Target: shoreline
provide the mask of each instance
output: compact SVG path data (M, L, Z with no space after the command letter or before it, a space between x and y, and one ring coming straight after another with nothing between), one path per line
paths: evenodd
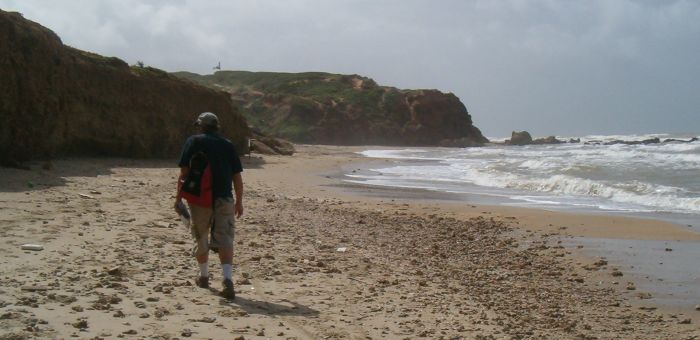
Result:
M339 183L332 185L343 191L359 197L369 197L377 199L390 199L394 201L404 201L437 206L443 205L449 207L453 211L474 209L479 210L468 213L462 212L465 216L474 217L481 213L493 214L502 218L513 218L524 221L530 229L546 232L561 232L562 228L553 224L563 225L571 237L594 237L645 240L689 240L700 241L700 233L675 221L646 217L601 212L597 213L572 212L546 209L538 207L526 207L480 203L481 199L477 199L476 203L469 202L469 195L445 193L424 189L389 187L375 186L342 182L341 176L336 176ZM546 225L539 223L542 219L552 221Z
M346 175L343 181L374 188L401 189L400 185L404 185L406 189L424 190L424 192L437 192L452 200L468 200L477 205L504 206L562 212L571 214L617 216L666 221L691 228L700 234L700 213L684 210L658 210L649 206L624 206L624 202L607 201L593 197L571 195L516 189L509 189L498 186L483 186L454 178L454 173L446 177L438 175L442 180L431 181L429 172L421 171L421 167L437 167L439 172L445 164L452 165L452 161L414 156L406 158L389 153L375 152L389 150L405 152L409 155L418 155L422 152L433 152L440 154L447 151L440 148L413 148L409 147L397 149L384 147L368 147L362 150L367 152L367 156L363 155L368 162L365 168L355 171L336 174L340 177ZM403 173L402 168L408 171L405 178L395 173ZM381 161L371 163L372 159ZM424 176L418 180L417 175ZM388 173L383 169L388 167Z
M696 250L700 244L700 233L674 220L599 211L591 212L554 211L538 207L524 207L470 203L469 198L475 195L441 192L427 189L378 186L344 182L344 176L353 166L333 172L332 178L338 182L332 185L345 193L382 200L389 199L393 202L407 202L412 205L442 213L448 212L460 218L472 218L485 215L491 217L515 221L516 226L526 232L534 231L541 234L557 235L570 251L576 253L576 259L583 263L598 259L614 261L610 268L619 269L644 291L623 291L632 301L636 307L657 308L674 313L693 311L700 301L700 275L691 274L695 260L700 253ZM600 281L599 285L613 288L621 283L600 275L594 275ZM367 159L356 171L388 161L383 159ZM680 269L668 271L667 266L674 266ZM700 323L700 317L696 314L693 319ZM620 251L620 247L631 249L627 252ZM482 198L477 198L476 202L483 202ZM607 265L600 269L609 269ZM665 262L673 263L664 266ZM664 262L658 262L660 257Z
M300 145L300 150L320 148L326 152L318 152L322 155L348 158L341 160L333 160L317 162L307 168L304 164L299 164L303 178L311 183L312 187L335 188L335 196L349 200L361 198L382 202L389 200L422 203L435 208L441 205L447 206L452 213L460 213L467 217L475 217L483 211L495 216L516 218L531 229L546 232L561 232L561 226L565 226L569 236L596 237L647 240L689 240L700 241L700 233L680 223L651 217L601 212L585 212L550 210L540 207L526 207L479 203L480 198L474 202L468 201L470 195L442 192L425 189L404 188L376 186L345 182L342 175L356 171L361 171L371 166L388 162L388 159L370 159L354 152L381 147L370 146L356 147L312 146ZM332 197L325 189L311 191L314 195ZM551 221L545 224L539 222L544 220ZM466 206L467 211L461 211Z
M336 154L348 158L343 161L324 161L320 164L314 163L315 169L307 169L302 165L302 176L313 187L323 188L308 196L324 196L328 198L341 198L369 209L382 205L384 209L393 211L385 205L411 206L409 210L429 212L461 219L467 219L482 216L510 221L523 232L557 237L560 242L570 244L569 251L577 254L576 258L580 263L593 262L611 255L621 243L629 243L631 247L640 247L647 242L662 244L670 242L676 245L675 257L679 252L686 253L700 245L700 233L674 221L616 214L555 211L539 208L482 204L465 201L468 195L445 193L424 189L385 187L343 182L344 174L360 171L391 160L385 159L371 159L354 153L378 147L369 146L359 147L300 146L300 152L304 153L306 148L326 150L325 156ZM635 299L637 291L627 291L622 287L621 293L628 295L640 306L652 304L656 308L671 312L691 312L700 301L687 300L692 294L673 296L674 291L664 280L651 281L652 272L641 272L630 264L637 261L636 255L615 256L616 265L610 267L618 268L635 282L644 282L641 286L652 295L651 299ZM606 240L609 247L591 251L590 240ZM679 261L689 269L693 268L693 256L689 255ZM700 291L700 281L686 281L691 292ZM615 282L622 280L612 280L608 277L593 275L604 281ZM674 281L687 276L677 275L666 279ZM602 286L619 288L619 284L605 284L601 281ZM700 323L700 317L694 312L694 320Z
M569 251L577 254L576 259L583 263L599 259L607 260L621 244L638 248L648 243L659 245L672 242L677 252L692 253L675 262L684 264L687 269L693 268L693 249L700 245L700 233L675 221L601 212L597 213L554 211L541 208L480 204L467 201L469 195L438 192L433 190L376 186L344 182L344 175L390 161L386 159L371 159L357 154L358 163L349 160L344 164L334 161L333 166L315 171L305 168L304 174L313 185L337 189L336 194L348 199L370 200L374 205L391 203L413 206L417 210L426 210L462 219L484 216L511 221L523 232L533 232L558 237L560 242L569 244ZM635 299L639 292L622 290L623 294L629 295L637 307L648 305L673 313L691 312L700 301L691 300L697 296L687 292L679 296L678 290L653 273L653 266L641 271L636 268L638 252L633 255L611 257L617 262L609 267L619 269L642 287L651 295L651 299ZM666 281L672 282L683 280L690 292L700 292L700 281L692 281L685 272L678 275L666 277ZM602 286L614 287L619 285L618 280L612 280L608 277L595 275L600 281ZM591 240L605 240L606 247L599 246L595 251ZM354 151L376 148L369 147L353 147ZM692 319L700 323L700 316L695 314ZM650 259L642 249L642 257ZM662 247L663 252L668 247Z
M636 298L635 294L648 292L644 284L611 256L609 264L601 265L593 247L568 246L569 235L596 235L594 228L608 219L508 207L501 208L444 201L413 201L402 193L390 198L364 196L339 185L333 174L364 163L354 147L300 146L295 156L244 156L245 214L236 227L235 274L237 299L231 303L217 297L220 266L211 260L214 289L204 290L191 285L197 269L190 255L189 238L171 209L176 170L174 161L75 159L56 161L52 170L0 169L0 208L8 213L0 219L2 251L9 262L2 267L0 289L2 335L21 334L44 337L136 335L142 337L173 337L220 338L244 335L245 339L282 338L398 338L557 337L681 338L700 335L698 312L658 305L652 300ZM659 238L658 223L620 217L607 224L620 230L621 242L644 242L641 238ZM670 239L695 239L691 232L673 224ZM46 248L38 253L18 249L24 243L40 243ZM626 281L638 282L636 291L625 291ZM614 268L625 273L620 279L609 275ZM679 255L683 249L675 247L667 256Z

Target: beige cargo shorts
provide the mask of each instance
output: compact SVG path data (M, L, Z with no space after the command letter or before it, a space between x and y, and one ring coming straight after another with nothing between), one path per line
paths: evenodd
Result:
M235 221L234 204L233 198L217 198L214 202L214 208L208 207L202 207L194 205L190 205L192 221L190 229L194 241L193 256L200 256L208 254L209 248L233 248L233 242ZM214 228L213 234L209 232L212 224ZM210 233L213 239L210 240Z

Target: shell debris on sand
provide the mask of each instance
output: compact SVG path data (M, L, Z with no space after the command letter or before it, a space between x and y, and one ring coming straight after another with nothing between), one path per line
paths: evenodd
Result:
M41 245L35 244L24 244L20 246L22 250L41 251L45 248Z

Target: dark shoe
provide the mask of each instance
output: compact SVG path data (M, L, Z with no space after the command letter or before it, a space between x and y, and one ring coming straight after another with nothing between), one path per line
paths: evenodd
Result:
M196 285L201 288L209 288L209 277L198 277L195 281Z
M228 279L227 279L223 281L223 285L224 287L221 293L221 295L225 298L230 300L235 299L235 295L234 286L232 281Z

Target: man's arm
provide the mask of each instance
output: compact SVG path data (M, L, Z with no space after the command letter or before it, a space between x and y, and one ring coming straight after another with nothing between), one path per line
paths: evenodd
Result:
M180 210L179 209L178 204L182 198L182 186L190 170L191 169L187 166L182 166L180 169L180 173L179 177L177 181L177 190L175 202L174 206L175 210L178 214L180 214Z
M239 218L242 216L243 212L242 198L243 190L243 182L242 177L240 172L233 175L233 181L235 193L235 209L236 217Z

